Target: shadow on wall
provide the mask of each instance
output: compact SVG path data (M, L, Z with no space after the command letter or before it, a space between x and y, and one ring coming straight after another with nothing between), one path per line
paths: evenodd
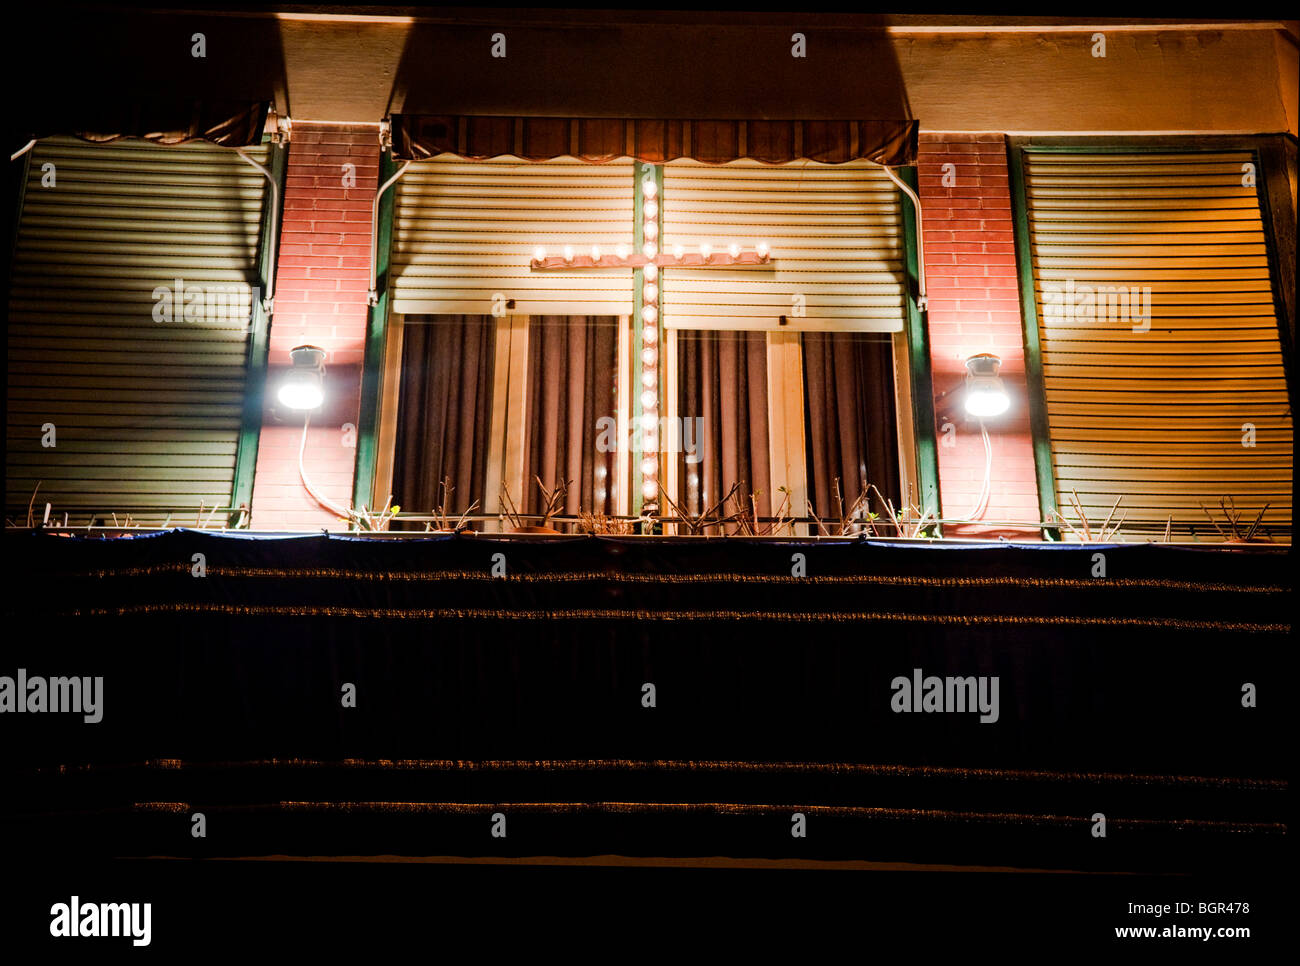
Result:
M885 17L862 16L860 29L816 29L817 17L800 19L815 26L789 26L782 16L706 14L691 17L689 24L665 22L618 23L625 15L595 14L579 25L523 21L503 26L502 18L476 11L478 22L415 25L408 33L389 101L388 112L406 114L776 120L860 120L911 118L909 105Z

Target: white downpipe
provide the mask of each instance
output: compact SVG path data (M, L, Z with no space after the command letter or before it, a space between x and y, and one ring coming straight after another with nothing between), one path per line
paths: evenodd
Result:
M912 201L916 218L918 279L917 307L922 312L927 311L926 277L924 255L924 242L922 224L922 210L919 198L912 188L896 175L894 171L887 165L880 165L886 174Z
M11 155L11 162L21 157L33 148L37 141L36 139L32 139L23 147Z
M372 207L371 248L369 283L367 298L369 307L378 305L377 280L378 222L380 202L385 192L401 178L412 163L408 161L399 169L377 190Z
M271 250L270 267L266 281L266 293L262 301L263 310L269 318L273 313L274 282L278 267L278 227L279 209L278 186L271 172L252 158L241 148L235 147L236 153L265 177L271 189L271 209L270 240Z

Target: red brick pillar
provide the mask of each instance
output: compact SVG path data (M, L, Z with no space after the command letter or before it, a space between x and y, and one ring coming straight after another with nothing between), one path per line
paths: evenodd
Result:
M344 508L351 504L356 449L355 441L368 310L366 299L370 258L372 204L377 187L379 155L378 125L330 125L301 122L293 126L289 151L281 241L274 294L275 310L269 335L268 379L252 500L252 526L256 529L293 530L344 529L339 517L314 502L301 483L298 464L303 418L279 408L275 399L279 380L289 363L289 349L305 342L325 348L327 402L311 419L305 459L307 474L317 491ZM347 164L355 165L355 186L344 186Z
M1001 134L921 134L918 170L929 300L929 332L935 400L941 501L945 518L968 518L978 501L984 475L985 451L977 420L966 416L961 402L966 357L988 351L1002 358L1001 377L1012 400L1007 414L985 420L992 444L991 494L982 521L1017 521L1021 526L1005 527L991 522L945 528L946 536L1005 536L1036 540L1039 508L1030 429L1021 319L1005 142Z

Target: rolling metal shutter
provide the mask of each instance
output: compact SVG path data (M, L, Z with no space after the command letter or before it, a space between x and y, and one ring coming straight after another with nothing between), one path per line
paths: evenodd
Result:
M590 164L570 159L536 163L497 159L486 161L433 160L414 163L396 186L390 280L393 311L405 314L492 314L494 295L516 302L505 311L513 315L629 315L632 311L632 276L630 268L591 269L572 271L531 271L529 265L536 247L544 247L549 255L559 255L568 244L576 255L588 255L593 244L612 255L620 243L631 247L633 239L633 167L631 163Z
M1200 504L1209 506L1222 527L1219 498L1230 495L1248 523L1268 503L1264 524L1289 532L1291 521L1291 421L1257 188L1243 185L1243 165L1256 163L1249 152L1090 154L1025 151L1025 180L1041 351L1058 505L1065 509L1074 490L1094 527L1120 496L1126 531L1162 532L1170 516L1176 533L1216 537ZM1255 426L1255 446L1243 446L1247 423ZM1146 309L1149 291L1149 331L1140 331Z
M165 147L136 142L90 144L71 138L50 138L33 148L13 268L9 301L6 514L20 525L39 481L34 510L38 519L46 501L53 504L52 518L82 525L94 519L159 525L171 514L177 523L194 524L200 507L229 506L244 402L250 312L266 186L265 178L230 150L207 145ZM184 306L173 305L173 322L155 322L155 288L175 289L178 278L188 291L203 289L202 305L193 321L184 321ZM55 447L41 445L47 422L55 426ZM55 186L41 187L46 164L54 165ZM247 153L264 164L268 149L258 146Z
M724 253L732 241L747 249L764 240L771 248L772 265L744 269L668 269L664 275L664 320L666 327L771 329L786 315L788 331L834 328L847 331L902 332L905 316L903 216L898 190L877 166L864 162L835 165L806 162L777 166L744 160L718 166L678 160L664 166L663 250L671 255L675 243L696 254L701 243L709 243L715 252ZM799 317L800 295L805 316Z

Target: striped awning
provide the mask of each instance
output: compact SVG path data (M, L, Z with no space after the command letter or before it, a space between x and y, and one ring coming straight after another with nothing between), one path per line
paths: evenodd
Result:
M717 165L745 158L776 165L801 160L835 164L863 160L894 166L916 163L918 124L917 120L672 120L656 119L401 115L392 116L393 155L400 160L416 160L447 154L474 160L511 156L530 161L544 161L567 156L598 164L625 157L652 164L684 159Z

